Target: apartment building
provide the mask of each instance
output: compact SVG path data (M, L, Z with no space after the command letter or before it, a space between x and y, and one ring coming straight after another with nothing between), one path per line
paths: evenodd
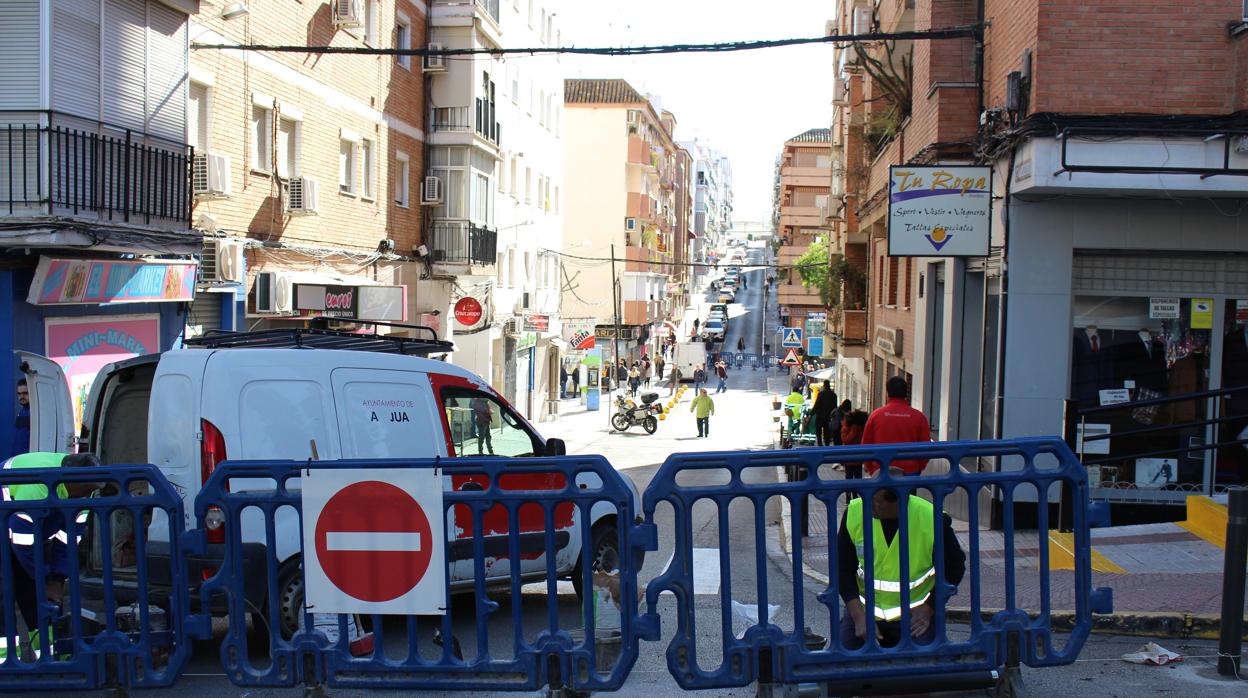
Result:
M351 2L293 4L260 2L213 6L193 16L190 29L193 44L224 46L191 50L187 136L196 152L194 224L205 232L204 271L187 322L197 330L295 327L323 317L334 327L353 331L361 326L344 319L432 323L446 310L445 304L417 292L425 265L415 260L421 243L422 211L419 178L424 166L423 78L420 62L404 56L264 52L230 48L244 44L327 46L354 48L410 48L426 31L425 3L405 0L358 0Z
M827 250L828 231L825 221L829 214L832 161L832 145L830 128L814 128L792 137L784 142L777 166L776 188L774 194L774 226L778 239L776 284L781 326L804 328L804 351L810 353L811 334L821 337L826 326L828 304L817 287L805 285L795 265L817 242L821 249Z
M573 331L594 331L607 357L634 358L653 353L661 338L676 329L671 319L677 307L671 294L676 245L687 241L677 238L677 184L681 156L673 137L675 118L625 81L617 79L578 79L565 81L565 173L567 186L565 214L563 314ZM614 332L617 314L621 331Z
M12 397L16 380L27 377L31 394L39 396L44 439L34 444L14 444L15 402L0 399L0 457L8 457L11 448L57 451L73 446L65 440L77 435L86 393L104 363L175 347L184 333L185 305L194 299L201 237L190 225L192 149L187 145L188 16L198 11L199 2L140 0L9 0L0 23L0 263L0 353L11 366L0 378L0 388ZM32 360L29 375L18 371L15 350L47 356L59 366L69 386L56 384L55 371Z
M1242 2L1207 0L1179 9L1160 1L1124 8L1105 2L1067 4L986 1L983 45L969 37L873 47L867 56L852 47L839 51L834 129L846 166L836 234L846 252L864 239L867 324L861 371L847 377L868 386L874 403L888 375L911 377L913 401L930 416L934 438L966 439L1065 433L1067 417L1124 393L1130 399L1165 398L1167 433L1115 438L1089 461L1094 496L1111 501L1181 505L1186 490L1211 492L1244 479L1248 464L1235 448L1189 448L1227 441L1240 426L1201 426L1206 418L1239 415L1233 400L1184 399L1187 395L1248 385L1243 336L1248 323L1247 191L1238 173L1248 164L1248 141L1243 140L1248 26ZM982 251L962 256L940 255L937 239L928 254L888 257L889 166L946 168L966 165L985 167L989 228ZM976 22L976 3L917 1L912 8L842 2L830 29L839 32L961 26ZM1152 422L1148 414L1105 415L1096 428L1130 431ZM899 84L881 66L900 65L904 56L913 76Z
M732 175L730 162L727 157L704 142L695 140L680 143L682 147L686 148L695 160L693 237L690 255L695 264L691 270L694 275L694 284L699 284L711 273L726 240L726 232L732 228Z
M563 350L558 256L562 246L563 152L563 83L560 63L555 57L532 60L479 55L430 58L429 70L429 166L425 174L426 199L432 203L428 247L434 280L440 284L438 292L452 306L467 298L484 309L470 324L454 321L455 363L484 376L525 415L533 420L555 415ZM562 37L555 20L562 3L512 0L486 2L432 1L430 45L447 49L556 46Z

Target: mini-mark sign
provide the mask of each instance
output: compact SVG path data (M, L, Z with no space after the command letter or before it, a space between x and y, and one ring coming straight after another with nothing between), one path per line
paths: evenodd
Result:
M378 613L408 615L443 614L446 606L444 512L442 506L442 477L432 469L304 470L302 489L306 599L308 610L317 613Z

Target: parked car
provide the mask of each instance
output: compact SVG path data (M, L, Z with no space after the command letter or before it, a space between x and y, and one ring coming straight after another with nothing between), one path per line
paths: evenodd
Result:
M708 320L703 326L703 337L714 340L719 341L723 339L726 331L726 325L720 320Z
M84 405L80 443L107 464L151 463L159 467L184 500L187 528L196 528L193 501L217 465L228 459L350 459L472 457L482 452L473 432L471 401L484 400L491 410L492 453L519 458L563 454L566 448L560 439L546 439L479 376L452 364L425 358L428 353L448 351L453 345L442 340L407 339L311 330L291 330L291 348L274 348L271 333L222 333L197 339L199 346L130 359L101 368ZM294 509L284 508L275 514L275 539L269 550L262 516L241 518L246 596L254 608L268 610L265 560L273 555L279 564L279 618L268 618L266 625L290 634L299 625L303 600L300 522ZM57 451L74 442L71 395L60 366L45 357L18 351L30 391L32 412L43 416L32 433L31 448ZM554 569L558 578L571 577L579 592L585 560L603 560L618 552L616 510L608 501L594 504L587 523L570 503L557 533ZM526 580L546 579L545 524L542 510L533 507L520 517L521 577ZM455 526L451 509L447 546L452 591L471 591L474 586L472 526ZM156 510L149 523L146 552L152 593L169 586L170 557L167 515ZM225 553L225 523L208 521L206 554L188 560L193 587L220 567ZM506 522L500 533L485 539L487 583L510 583ZM397 405L403 429L377 428L376 408L369 405ZM525 474L519 464L517 478L531 478L531 489L562 488L558 478L545 473ZM134 591L135 567L113 570L113 585ZM449 490L464 486L469 476L456 475L450 459L443 487ZM581 524L592 527L593 550L581 551ZM84 585L101 584L100 578L87 578ZM91 566L101 575L98 555Z

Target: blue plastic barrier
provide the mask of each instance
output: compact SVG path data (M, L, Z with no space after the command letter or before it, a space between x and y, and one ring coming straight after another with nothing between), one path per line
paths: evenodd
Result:
M1037 667L1073 663L1091 628L1092 613L1111 613L1110 589L1091 590L1088 486L1084 469L1064 442L1056 438L803 449L783 451L672 454L662 466L643 495L646 526L654 526L657 506L670 503L674 518L675 551L670 567L646 586L647 611L641 620L643 639L659 639L658 595L669 590L677 602L677 628L667 651L668 668L683 689L700 689L742 686L757 680L773 683L827 682L987 671L1018 662ZM925 490L939 512L954 492L965 491L968 510L969 638L951 640L944 612L934 614L935 641L919 646L905 633L896 647L880 647L875 638L873 614L868 610L867 643L856 651L842 647L838 634L841 605L837 576L839 499L857 491L867 502L881 488L891 488L899 495ZM725 575L717 602L722 620L722 664L704 668L699 662L693 581L693 508L698 501L713 501L721 522L718 547L720 569ZM768 499L782 496L791 508L792 584L784 599L794 604L792 633L762 617L738 639L731 630L733 592L754 594L736 600L764 608L777 596L768 589L766 530ZM1075 621L1063 650L1055 649L1052 637L1048 548L1049 504L1059 499L1049 491L1063 483L1074 493ZM801 524L810 497L826 507L829 550L826 587L816 596L826 608L830 634L825 647L807 647L804 631L809 616L803 598L808 580L803 560ZM985 489L999 496L1003 530L1005 607L983 620L978 494ZM1037 498L1039 608L1023 608L1016 595L1014 498L1018 487L1034 488ZM917 477L889 477L886 466L878 479L850 480L827 477L832 463L879 462L886 464L898 459L944 459L953 466L949 474ZM725 522L731 501L746 498L754 505L756 555L737 561ZM936 569L935 608L944 609L957 589L945 582L943 537L936 534L933 558ZM1021 469L1002 472L961 472L958 463L1000 457L1020 462ZM699 470L727 473L725 484L690 486L680 484L680 473ZM729 571L744 564L757 570L754 590L733 590ZM866 609L874 607L872 537L864 538ZM802 472L799 481L777 482L766 470ZM900 569L908 569L908 540L900 534ZM864 530L872 531L871 506L863 506ZM909 628L910 609L902 602L901 628ZM906 507L900 507L899 530L907 529Z
M483 458L314 462L268 461L222 463L195 499L195 512L201 527L211 507L224 513L226 557L218 573L206 580L200 590L202 608L221 593L227 597L229 624L220 652L224 671L236 685L281 686L324 684L342 687L436 690L537 690L545 686L589 690L618 690L638 656L634 621L638 613L637 567L642 548L635 527L634 494L616 470L600 456L545 458ZM337 642L316 627L319 620L300 606L302 621L288 638L271 627L267 647L249 645L245 614L279 618L278 581L286 570L272 553L258 571L246 568L245 545L259 543L272 551L278 536L278 516L299 517L302 508L298 477L307 469L358 469L375 472L383 480L388 469L440 469L444 484L443 515L452 517L460 530L472 519L468 535L457 535L447 548L445 614L439 618L362 616L361 627L371 633L371 644L351 643L349 615L337 616ZM634 553L619 555L620 623L618 638L597 633L592 593L572 608L560 608L556 577L558 550L574 541L555 522L571 515L583 522L604 511L616 519L615 550ZM487 583L487 569L498 569L499 560L518 561L527 552L531 559L544 560L545 617L525 620L520 566L508 563L506 576ZM264 600L247 599L246 577L261 576L268 594ZM472 576L452 591L453 561L472 564ZM506 522L501 540L482 534L486 516ZM489 593L491 587L504 591L514 600L504 614ZM595 530L579 526L581 551L594 549ZM537 506L544 523L535 531L525 528L523 516L531 519ZM591 565L580 565L582 586L593 589ZM242 519L248 519L252 534L243 534ZM204 547L202 530L195 548ZM292 568L302 580L302 567ZM522 538L532 547L522 550Z
M5 658L0 663L0 690L15 691L164 687L176 682L191 651L184 632L188 596L178 540L184 524L182 500L160 471L151 465L107 467L0 470L0 486L42 484L52 495L42 500L0 501L0 522L7 527L11 519L28 516L34 525L34 540L46 542L33 546L33 590L43 589L52 569L50 557L61 542L47 539L62 531L66 582L61 608L45 602L37 606L38 628L34 636L19 630L15 581L31 578L22 566L9 535L0 535L0 632L6 640ZM152 564L144 554L149 542L166 544L171 552L170 567L159 572L166 584L161 590L151 583ZM114 531L120 521L128 521L132 527L134 562L115 560ZM93 497L59 498L58 484L97 483L102 487ZM166 517L171 524L167 539L149 541L145 521L154 516ZM82 565L79 557L87 557L92 564Z

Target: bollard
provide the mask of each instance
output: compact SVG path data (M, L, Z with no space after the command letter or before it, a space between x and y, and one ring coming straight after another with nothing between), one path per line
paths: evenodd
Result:
M1245 585L1245 568L1248 563L1248 488L1239 487L1228 490L1228 521L1227 525L1222 596L1221 631L1219 647L1218 671L1220 675L1238 677L1241 665Z

